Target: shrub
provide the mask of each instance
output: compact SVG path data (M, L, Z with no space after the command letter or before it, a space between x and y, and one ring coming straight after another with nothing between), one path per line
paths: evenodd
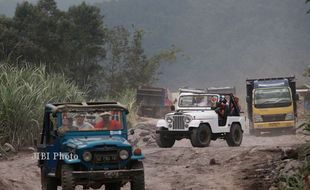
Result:
M8 142L18 147L32 143L33 139L39 134L43 117L44 105L48 102L61 102L82 100L84 96L84 93L78 89L75 85L66 80L63 75L55 74L47 74L44 67L42 66L35 68L30 66L26 66L22 68L13 67L3 63L0 67L0 143Z

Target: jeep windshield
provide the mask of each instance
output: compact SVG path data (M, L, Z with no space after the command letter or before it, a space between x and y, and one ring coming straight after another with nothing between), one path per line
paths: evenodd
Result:
M292 103L292 99L289 88L271 88L269 89L257 89L254 94L254 99L255 107L258 108L262 108L281 107L286 107L291 105Z
M109 130L107 131L122 130L123 128L122 119L122 112L120 111L106 111L102 112L91 113L79 112L62 112L62 118L61 125L58 129L65 131L63 132L70 131L98 131Z
M184 95L180 96L178 106L181 108L207 108L211 109L211 108L216 106L216 102L218 101L218 96L216 95L205 95L196 94L192 95Z

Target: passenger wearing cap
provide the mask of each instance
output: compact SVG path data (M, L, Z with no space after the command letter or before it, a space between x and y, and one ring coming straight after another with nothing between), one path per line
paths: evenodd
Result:
M89 123L84 121L85 117L85 115L81 113L77 113L75 116L75 121L73 122L73 126L77 127L80 130L92 130L94 129L93 125L92 125Z
M111 130L120 130L122 128L120 122L115 120L111 120L111 114L109 112L105 112L100 114L101 120L98 121L95 126L96 129Z

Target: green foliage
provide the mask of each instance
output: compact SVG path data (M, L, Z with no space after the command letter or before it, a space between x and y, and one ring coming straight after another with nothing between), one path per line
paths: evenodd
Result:
M145 55L142 45L143 37L143 30L136 30L132 35L128 30L121 26L110 29L106 28L99 8L82 3L78 5L70 7L67 11L62 11L58 9L55 0L39 0L36 4L32 4L27 1L18 4L13 18L0 17L0 61L4 61L21 65L28 63L37 63L45 65L47 73L62 73L69 79L80 87L87 88L89 93L89 98L101 97L107 95L115 95L124 89L129 88L135 88L141 85L148 85L154 82L157 78L159 74L158 70L162 62L173 61L178 51L174 48L149 57Z
M156 78L160 75L159 70L161 63L166 62L170 62L175 61L176 55L180 50L173 48L166 50L154 55L149 57L144 53L144 49L142 48L143 30L136 30L131 38L129 31L120 26L119 27L115 27L107 32L107 55L105 60L103 64L104 72L103 70L104 81L107 85L104 91L111 95L115 95L119 93L120 89L128 88L132 88L134 89L141 85L150 85L158 79Z
M21 68L14 67L3 64L0 67L0 143L7 142L17 146L28 144L32 142L33 138L39 134L41 128L38 123L42 123L44 106L48 102L62 102L82 100L84 95L76 86L66 80L64 76L56 74L47 74L45 68L42 66L35 68L28 66Z
M137 114L138 110L138 106L136 104L136 90L134 89L124 89L124 90L119 92L116 96L107 96L103 98L106 101L116 101L126 106L129 111L129 114L127 115L127 119L129 127L130 127L134 126L137 122L137 118L138 118Z
M278 188L280 190L302 190L304 187L303 176L299 173L293 176L282 176L280 179L281 182L279 183Z

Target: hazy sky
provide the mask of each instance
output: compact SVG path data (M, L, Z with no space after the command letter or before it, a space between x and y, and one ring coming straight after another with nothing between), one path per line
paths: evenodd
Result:
M103 0L88 0L89 3L96 3L103 11L105 24L109 26L123 25L127 27L143 28L145 32L144 47L148 54L153 54L172 45L183 50L179 56L176 63L163 65L161 69L163 74L157 84L164 87L177 88L183 86L190 86L202 88L210 86L220 86L233 85L244 88L246 78L297 75L299 85L304 83L304 79L301 75L310 63L310 14L305 13L310 6L305 5L304 0L186 0L121 0L108 2ZM0 0L0 14L13 15L17 0ZM79 3L83 0L58 0L58 4L61 9L66 9L74 3Z

